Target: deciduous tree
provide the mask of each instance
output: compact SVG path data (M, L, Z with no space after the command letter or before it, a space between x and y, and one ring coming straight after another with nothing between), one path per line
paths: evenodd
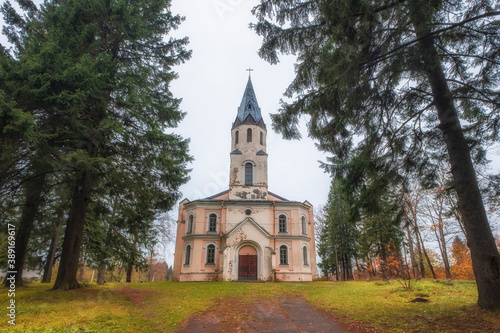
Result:
M319 140L319 148L332 154L332 171L351 168L352 160L368 150L373 154L370 159L376 167L390 177L392 173L417 173L421 179L432 178L435 170L429 162L437 158L449 160L461 214L467 235L478 289L478 305L486 309L500 308L500 256L490 229L472 163L484 160L484 145L499 139L500 118L498 92L500 56L498 49L500 26L498 4L488 1L434 1L420 0L398 1L300 0L262 0L254 11L259 21L253 28L265 39L258 54L272 63L278 62L278 52L297 54L296 76L285 93L293 102L283 102L279 113L272 116L274 128L288 138L300 138L297 124L301 115L309 115L309 135ZM465 127L459 120L465 120Z

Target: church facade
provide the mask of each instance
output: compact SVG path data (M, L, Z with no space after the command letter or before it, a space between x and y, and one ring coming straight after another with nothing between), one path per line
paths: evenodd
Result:
M173 273L173 280L182 281L221 281L252 280L275 281L311 281L317 277L314 229L313 206L307 202L290 201L278 195L268 191L268 155L266 151L266 138L267 132L250 78L249 78L231 133L230 174L229 189L223 192L207 198L191 201L184 199L179 205Z

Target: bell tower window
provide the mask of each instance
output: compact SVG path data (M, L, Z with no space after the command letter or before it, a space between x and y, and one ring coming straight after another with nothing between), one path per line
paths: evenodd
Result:
M250 186L253 185L253 167L252 163L249 162L245 164L245 184L246 186Z
M252 129L248 128L247 131L247 142L252 142Z
M260 145L263 145L263 132L260 132Z
M236 131L235 134L235 144L236 146L239 142L239 131Z

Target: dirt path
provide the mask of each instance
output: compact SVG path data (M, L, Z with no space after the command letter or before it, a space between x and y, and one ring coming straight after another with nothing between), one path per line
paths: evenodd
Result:
M237 300L225 299L221 300L218 304L214 304L212 311L198 314L188 319L177 333L220 332L318 332L338 333L349 332L332 318L325 314L319 312L303 299L298 297L284 297L279 299L260 299L259 301L245 302L242 303Z

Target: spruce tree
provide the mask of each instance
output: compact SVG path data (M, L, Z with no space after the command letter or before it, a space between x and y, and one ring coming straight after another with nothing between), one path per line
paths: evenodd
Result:
M120 178L120 171L141 180L129 185L142 193L152 188L151 195L158 195L153 202L156 209L169 210L180 195L177 188L187 180L186 164L190 158L187 154L187 141L176 135L166 133L169 127L175 127L184 115L179 109L180 100L173 97L169 89L170 83L176 76L171 67L189 59L190 53L184 49L188 39L166 39L167 34L181 23L182 17L171 15L169 0L138 1L115 0L111 1L92 0L70 1L45 1L38 10L31 1L19 1L21 8L29 13L24 20L10 20L11 25L6 29L15 43L15 59L20 68L12 73L19 75L19 80L12 80L14 89L9 95L17 102L28 96L34 103L25 107L39 120L48 119L55 126L52 138L58 168L53 172L67 172L73 182L71 205L67 222L59 269L54 289L72 289L79 286L76 277L88 206L95 194L95 187L106 177ZM6 2L4 12L13 13Z
M498 4L488 1L433 1L421 0L399 1L299 0L262 0L254 10L259 22L252 27L265 39L258 54L272 63L278 62L278 52L296 54L298 59L295 78L286 91L286 96L295 99L291 102L283 102L279 113L272 116L274 127L289 138L300 137L297 126L300 115L310 115L309 134L319 140L319 148L333 154L331 161L336 169L351 156L359 156L359 149L368 149L373 152L376 164L398 173L417 173L421 178L432 177L434 170L429 162L436 158L447 159L450 164L459 206L467 234L467 241L470 247L478 290L478 305L486 309L500 308L500 256L490 229L479 190L473 164L484 160L484 146L499 139L499 119L498 80L500 28ZM348 162L343 168L351 167Z

